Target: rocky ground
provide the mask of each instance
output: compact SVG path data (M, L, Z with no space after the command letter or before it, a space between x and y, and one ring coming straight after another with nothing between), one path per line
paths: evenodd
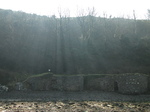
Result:
M15 91L11 91L13 92L4 93L0 93L0 112L150 112L150 94L138 95L124 95L113 92L86 92L88 91L81 92L67 92L47 91L38 92L36 91L25 92Z
M0 102L0 111L3 112L150 112L150 103L129 103L113 102L108 102L90 101L84 101L80 102L70 101L58 101L56 102Z

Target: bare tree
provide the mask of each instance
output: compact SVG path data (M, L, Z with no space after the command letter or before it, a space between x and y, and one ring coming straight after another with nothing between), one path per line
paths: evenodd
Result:
M78 22L80 26L82 32L82 36L80 36L84 39L88 39L92 37L91 36L94 26L94 19L96 15L96 12L94 7L92 8L88 8L86 12L84 9L83 9L78 12Z
M134 33L137 34L137 24L136 21L137 23L136 17L135 10L133 10L134 23Z
M65 51L66 53L65 46L64 32L63 29L63 18L61 10L59 10L59 32L60 44L59 42L60 46L58 47L60 47L59 51L60 49L59 53L60 51L60 62L59 60L60 64L59 71L62 73L66 73L66 62L65 53L66 55Z
M148 20L150 20L150 8L149 10L148 8L147 13Z

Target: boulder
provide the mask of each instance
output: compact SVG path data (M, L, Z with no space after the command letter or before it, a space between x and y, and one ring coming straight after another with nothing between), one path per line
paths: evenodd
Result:
M0 92L7 92L8 91L8 87L4 85L1 85L0 83Z
M19 91L23 91L28 89L26 88L24 83L20 82L17 82L15 85L15 90Z
M120 93L127 94L134 94L132 95L136 94L140 94L145 93L148 91L148 76L143 74L135 73L137 74L127 74L119 75L116 79L118 80L116 80L118 88L118 92Z

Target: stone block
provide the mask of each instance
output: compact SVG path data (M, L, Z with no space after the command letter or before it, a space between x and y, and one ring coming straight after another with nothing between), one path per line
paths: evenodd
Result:
M85 85L85 90L89 90L102 91L114 91L114 81L113 77L105 75L92 75L94 76L91 75L89 76L85 76L84 82L85 80L84 87Z
M47 91L51 90L55 90L56 89L57 81L55 77L54 76L50 76L48 77L45 76L41 77L32 77L25 81L26 85L28 85L28 89L38 91L43 91L47 90Z
M58 90L63 91L82 91L83 89L83 83L84 79L83 81L83 76L57 76L57 84Z
M138 73L134 74L126 74L120 75L118 76L116 81L118 85L118 92L125 94L139 94L146 93L148 90L148 76L143 74L139 74Z

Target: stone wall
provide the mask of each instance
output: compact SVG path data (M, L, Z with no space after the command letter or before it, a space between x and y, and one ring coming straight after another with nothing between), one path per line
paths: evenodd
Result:
M67 76L63 76L59 75L49 76L36 77L32 77L27 80L26 80L25 84L28 85L28 89L35 90L46 90L51 91L49 90L67 91L113 91L125 94L141 94L150 91L150 77L146 76L148 75L140 74L120 74L116 75L83 75L71 76L73 75Z
M116 81L118 85L118 92L126 94L139 94L146 93L148 90L148 76L143 74L139 74L138 73L134 74L125 74L119 75L116 77Z
M33 77L28 79L25 83L26 85L30 85L29 86L28 88L32 90L38 90L36 91L46 90L50 90L48 91L52 90L67 91L82 91L83 89L83 76L50 76L48 77Z
M58 90L65 91L82 91L83 89L83 76L58 76L57 78Z
M150 76L148 76L148 90L150 93Z
M46 90L56 90L58 88L57 85L57 78L52 76L48 76L50 77L34 77L30 78L27 80L26 80L24 84L28 86L26 86L27 88L28 89L37 91Z
M89 76L85 76L84 79L84 88L85 90L89 90L104 91L114 91L114 78L112 76L102 75L91 75Z

